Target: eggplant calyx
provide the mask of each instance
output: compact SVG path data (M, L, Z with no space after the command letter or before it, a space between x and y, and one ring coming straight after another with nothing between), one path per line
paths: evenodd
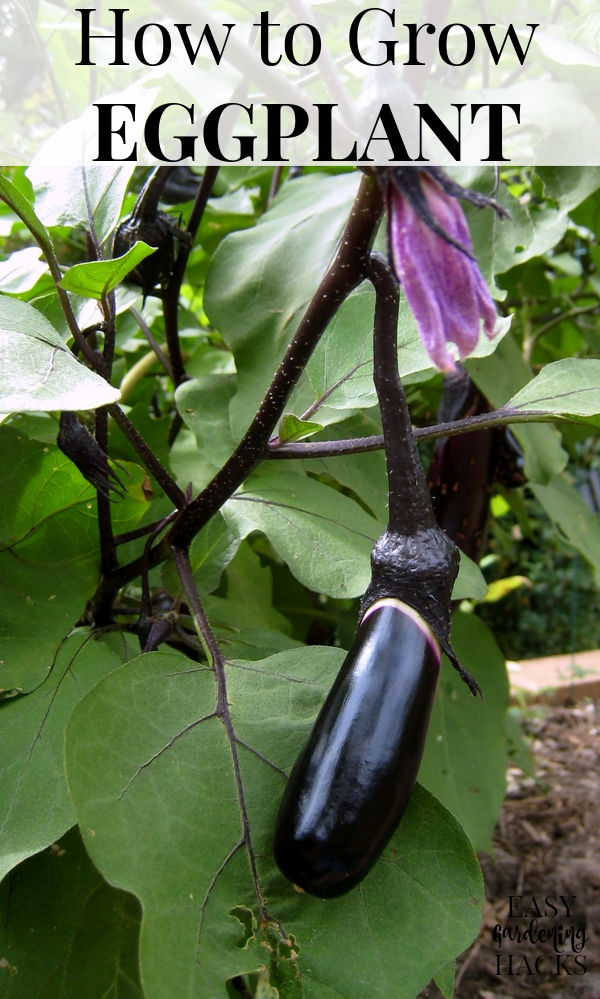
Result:
M450 612L452 587L458 571L459 557L457 548L436 524L426 526L409 535L387 530L378 540L371 554L372 578L361 602L361 618L376 601L388 598L395 598L412 608L429 626L443 650L473 695L483 697L482 690L473 676L461 665L450 641Z

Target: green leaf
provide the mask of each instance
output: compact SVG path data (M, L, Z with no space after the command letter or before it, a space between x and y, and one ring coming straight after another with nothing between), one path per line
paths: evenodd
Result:
M480 602L489 603L493 603L502 599L507 595L522 586L532 586L529 580L526 576L518 575L513 575L492 581L488 586L486 594L480 598Z
M240 545L240 539L234 536L225 523L222 515L218 512L201 530L193 539L190 550L190 560L198 590L201 595L211 593L218 585L224 570L234 557ZM161 572L166 590L171 594L182 593L181 583L172 562L168 562Z
M210 199L207 204L198 233L198 240L207 251L212 253L221 240L230 232L242 230L255 224L257 212L252 196L258 192L258 188L250 188L242 187L237 190L219 197Z
M0 702L0 767L3 777L0 787L0 880L21 861L51 844L74 824L74 816L66 785L63 752L64 729L73 708L98 679L122 662L121 658L85 633L78 632L63 643L48 672L45 680L31 693Z
M484 598L488 589L488 585L478 565L461 551L459 549L460 560L459 567L459 571L452 590L452 599L456 601L466 599L480 600Z
M78 361L66 346L55 329L37 309L25 302L0 295L0 412L67 410L85 410L112 403L119 398L119 391Z
M278 429L279 440L282 444L300 440L309 436L323 429L321 424L303 420L300 419L291 413L284 413L280 421Z
M452 999L454 992L454 988L456 969L456 963L453 959L447 965L440 969L434 977L435 983L442 994L448 999Z
M236 376L229 374L207 374L187 381L178 387L175 394L177 408L186 425L193 431L195 438L195 449L198 453L198 457L191 456L192 462L186 473L188 481L193 480L196 488L200 488L207 483L218 469L229 457L236 444L229 425L229 403L235 392Z
M223 516L234 532L243 538L255 530L262 531L297 579L311 589L336 597L353 597L363 593L370 579L370 551L384 527L363 510L355 500L320 482L310 478L295 470L272 464L259 469L248 478L241 489L223 508Z
M464 206L473 242L475 255L482 272L492 287L495 275L503 273L552 249L564 235L569 225L569 212L597 189L600 179L598 168L583 167L551 168L537 168L536 172L545 184L547 196L556 201L556 205L544 204L541 209L535 204L531 209L512 196L503 183L495 193L495 178L490 168L458 168L455 172L460 183L495 197L510 213L511 219L499 220L494 212L482 211L468 204ZM506 292L499 292L501 298Z
M82 614L97 582L99 570L98 535L92 489L71 462L57 450L27 439L10 427L0 429L0 490L3 496L0 537L0 644L2 651L0 670L0 688L30 690L45 677L62 640Z
M238 391L231 404L231 425L237 437L247 429L250 414L256 410L311 298L331 258L357 189L358 177L354 174L335 176L316 173L285 184L270 207L253 228L231 234L221 242L213 257L207 274L204 306L212 324L219 330L234 353L238 375Z
M234 560L227 569L227 601L236 608L235 619L239 628L252 626L257 627L278 629L282 631L290 630L288 621L273 605L273 580L271 568L263 564L259 556L247 542L242 542Z
M557 475L546 485L531 483L532 490L552 521L558 526L563 535L583 556L593 568L596 585L600 587L600 518L587 504L565 475Z
M39 160L35 159L27 169L27 175L34 189L36 210L40 219L47 225L89 226L90 212L93 219L97 237L101 244L113 230L119 218L126 189L136 164L128 163L116 165L112 163L101 163L85 166L64 167L59 171L48 171L47 161Z
M600 186L600 167L596 166L566 167L541 166L536 168L536 172L544 184L544 194L559 203L562 213L570 212L576 207L597 191Z
M137 899L106 884L90 860L83 846L79 832L76 827L48 849L23 863L8 876L0 888L0 907L4 914L0 934L0 989L3 999L72 999L75 995L92 999L143 999L138 970L137 948L141 913Z
M317 411L323 423L347 417L348 413L343 411L372 407L378 403L373 381L372 341L375 295L371 285L365 281L342 303L312 355L291 398L291 405L296 412L303 412L320 400L324 401ZM407 306L402 312L402 318L412 319ZM339 411L326 419L330 410Z
M83 297L99 300L111 291L132 272L141 261L156 251L155 247L150 246L142 241L137 241L125 254L109 260L93 261L74 265L66 271L60 283L62 287Z
M541 410L566 416L595 417L594 423L600 424L600 360L592 359L579 359L573 357L550 363L505 405L512 410Z
M5 201L24 223L36 240L48 259L55 259L52 241L49 233L36 214L31 203L8 178L0 175L0 198Z
M356 411L377 406L377 396L373 381L373 351L372 338L375 298L372 286L365 282L343 302L312 355L289 404L300 413L321 400L321 405L315 410L323 424L346 418L348 409ZM422 341L413 315L404 296L401 296L398 323L398 363L400 376L405 382L420 380L436 371ZM500 341L510 330L511 317L499 317L496 337L492 341L482 332L470 357L485 357L494 351Z
M28 291L33 288L41 276L47 273L47 266L40 258L40 249L36 246L14 251L8 258L0 263L0 287L3 294L20 294Z
M491 837L505 793L506 750L505 745L505 721L509 691L505 661L490 631L474 614L456 613L452 625L452 642L461 664L480 682L485 699L473 698L456 670L444 659L419 779L451 812L461 823L476 850L490 850Z
M505 337L494 354L483 360L467 360L465 366L476 384L496 409L500 408L531 380L531 373L513 337ZM560 443L560 435L554 427L543 425L515 425L512 431L523 448L525 459L525 473L531 482L548 483L555 474L565 467L567 456Z
M228 688L255 859L272 922L262 922L241 837L243 833L226 729L214 714L215 691L212 673L175 654L146 654L100 681L73 713L67 735L66 751L69 781L83 836L93 861L111 883L137 894L144 911L140 956L146 998L222 999L226 979L269 967L268 983L300 977L305 997L343 996L347 999L384 995L410 999L471 940L479 928L483 892L480 874L472 849L457 824L432 796L417 786L399 829L379 863L360 886L344 898L324 902L295 892L275 868L270 851L276 808L285 783L280 768L290 768L343 655L339 650L313 647L286 652L259 663L233 663L228 668ZM398 975L398 949L403 955L401 979ZM298 995L286 986L280 999ZM344 927L344 948L339 947L340 925ZM279 937L275 920L281 924L285 937Z
M356 494L381 524L387 523L388 513L387 478L384 450L380 449L375 451L337 456L332 458L304 460L303 464L306 469L316 473L325 474ZM381 433L381 425L372 415L363 412L360 416L353 417L329 429L327 436L333 439L366 436Z

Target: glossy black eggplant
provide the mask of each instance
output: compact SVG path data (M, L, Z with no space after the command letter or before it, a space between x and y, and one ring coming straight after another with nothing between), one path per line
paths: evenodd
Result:
M428 625L417 612L397 599L376 600L364 613L352 646L318 717L310 736L291 773L278 814L274 843L274 856L281 871L299 888L323 898L339 896L354 887L375 863L400 821L417 777L439 673L440 648Z

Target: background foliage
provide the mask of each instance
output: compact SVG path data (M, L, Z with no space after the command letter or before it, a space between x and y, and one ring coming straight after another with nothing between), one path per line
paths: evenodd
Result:
M182 489L202 490L243 435L334 251L359 184L355 171L315 170L284 176L274 194L272 169L223 168L219 173L188 261L178 310L178 333L188 378L175 390L154 346L166 347L161 303L124 279L142 257L109 261L114 226L133 206L144 172L104 166L85 173L13 169L0 179L0 353L1 536L0 799L0 991L9 999L248 996L276 999L382 996L410 999L434 976L447 995L452 992L453 960L479 930L483 886L474 851L487 848L504 793L508 688L504 660L485 617L507 655L552 651L564 608L566 649L593 638L583 594L600 580L600 525L579 489L599 463L593 437L598 423L600 327L598 170L573 168L507 172L497 190L513 221L468 209L476 253L506 321L496 341L482 340L466 368L494 408L543 409L554 423L514 423L526 487L494 487L487 590L476 567L465 561L455 590L454 647L485 690L485 702L474 701L448 663L444 664L420 779L400 828L370 876L347 897L327 902L300 895L280 876L270 856L274 818L288 772L352 639L359 599L369 580L369 554L386 523L385 461L382 451L262 463L197 535L190 550L194 579L225 657L236 754L215 711L215 681L190 621L179 577L168 559L149 572L155 612L172 612L177 626L160 650L141 654L135 627L143 594L139 574L120 590L109 627L92 630L85 606L98 585L101 557L95 491L56 445L59 410L76 410L91 428L91 410L119 399L127 416ZM371 363L373 293L365 283L352 293L333 319L287 404L279 440L351 438L380 432ZM145 538L138 531L168 515L173 505L119 426L110 421L108 451L124 487L109 506L121 566L142 555ZM442 390L403 303L399 323L399 361L416 425L434 425ZM99 303L115 293L116 351L111 386L74 357L65 308L65 292L80 330L99 323ZM242 829L234 760L238 758L253 855L269 918L261 910ZM492 171L456 170L457 178L490 194L496 182ZM93 226L105 260L90 262L86 233ZM535 619L508 604L523 594ZM575 628L571 603L574 590L581 595ZM190 201L172 210L189 216Z

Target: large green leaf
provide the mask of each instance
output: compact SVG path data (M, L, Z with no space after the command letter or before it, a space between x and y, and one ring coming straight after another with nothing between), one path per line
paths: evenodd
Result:
M60 170L51 171L41 157L32 162L26 171L34 189L36 210L40 219L48 226L58 225L83 226L88 227L91 213L98 238L101 244L112 231L118 221L125 192L136 164L100 163L85 167L81 166L64 167Z
M253 531L262 531L296 577L309 588L336 597L358 596L366 589L370 576L370 551L384 527L363 510L355 500L326 485L282 464L269 463L252 474L241 489L223 508L223 516L234 532L243 538Z
M0 771L3 775L0 787L0 880L21 861L54 842L75 822L66 784L63 753L64 730L72 709L97 680L122 662L122 658L86 633L78 632L63 643L49 670L46 678L33 692L0 702Z
M80 363L68 348L52 325L37 309L25 302L0 295L0 412L67 410L87 410L115 402L121 394L106 381Z
M306 469L321 475L325 474L360 497L362 501L382 524L387 522L388 508L387 479L385 454L382 450L346 455L323 459L311 459L304 462ZM327 431L330 438L367 436L381 433L381 426L366 413Z
M275 811L285 783L281 769L289 769L344 654L339 650L314 647L285 652L260 662L237 662L228 667L228 690L254 857L272 923L262 924L244 845L238 793L231 764L231 746L224 726L216 714L213 674L174 654L146 654L100 681L74 712L67 733L67 761L70 788L85 842L94 862L111 883L135 893L142 903L141 967L146 999L221 999L227 977L263 968L264 982L279 983L281 999L328 996L409 999L473 937L480 923L482 883L472 849L454 819L430 796L417 786L399 829L383 857L360 887L344 898L324 902L295 892L276 870L270 853ZM275 920L282 926L286 939L279 937ZM402 976L398 974L398 954L402 954Z
M0 689L30 690L43 680L63 640L82 614L99 578L98 531L94 491L71 462L58 449L27 438L10 426L0 429L0 488L3 498L0 517L0 643L3 651L0 669ZM131 478L123 475L133 495L116 505L113 518L116 529L126 530L136 525L148 505L141 492L142 469L135 469Z
M30 690L44 678L62 640L80 616L98 578L99 560L95 519L90 486L76 493L77 479L82 477L66 458L57 462L55 452L46 455L41 445L21 443L22 454L14 445L15 434L6 428L0 435L3 477L16 485L9 495L23 489L24 505L11 520L2 539L3 550L0 555L0 638L3 652L0 670L0 688ZM21 472L29 472L30 486L23 487ZM35 495L35 480L40 483L40 502ZM44 493L49 497L49 511L44 512ZM66 484L71 477L71 490Z
M246 537L254 531L263 532L296 578L310 589L338 598L359 596L364 592L370 579L370 554L374 544L384 529L384 524L371 517L353 498L280 463L271 463L255 472L223 508L223 515L235 536ZM486 584L478 567L469 559L462 557L453 595L455 599L480 598L486 593Z
M548 413L597 419L592 421L600 424L600 360L591 359L566 358L547 365L505 405L512 410L541 410Z
M46 850L20 865L7 877L0 888L0 908L4 914L0 930L0 993L4 999L73 999L76 995L88 999L143 999L139 978L137 953L140 918L139 904L134 897L108 886L91 862L76 827Z
M590 508L566 475L558 475L545 485L534 483L530 487L552 521L556 524L563 535L583 556L593 568L596 585L600 587L600 516Z
M373 381L373 341L374 289L365 282L346 299L334 317L316 348L292 396L290 406L297 415L323 400L315 411L316 418L325 424L347 417L347 409L356 411L377 406L377 396ZM433 375L436 371L421 339L416 322L405 298L401 296L398 323L398 365L401 378L407 382ZM492 353L510 328L512 318L498 317L496 338L491 340L482 332L470 357L485 357Z
M476 850L489 850L491 838L505 793L506 748L505 743L505 722L509 691L505 661L491 633L474 614L457 613L453 619L452 640L461 664L479 681L485 699L473 698L455 669L444 659L424 756L418 778L460 821Z
M583 167L551 168L537 168L537 172L544 183L547 195L556 204L544 204L541 211L534 202L531 208L511 196L507 188L501 184L497 191L493 168L480 167L471 169L459 168L454 171L459 181L497 199L510 213L510 219L500 220L492 211L482 211L467 204L465 210L473 240L474 252L484 276L492 284L495 276L551 250L564 235L569 225L569 212L596 190L600 181L600 172L598 168Z
M47 273L47 265L40 259L41 253L39 246L34 246L14 251L8 258L0 263L0 288L3 294L18 294L26 292L33 288L41 276Z
M227 460L236 444L229 427L229 404L235 392L236 376L229 374L207 374L185 382L177 389L175 397L178 410L186 425L193 431L195 438L195 447L191 466L186 473L188 481L193 480L196 488L201 488Z
M224 239L213 256L207 276L204 305L211 322L220 330L235 356L238 373L238 391L231 404L231 425L237 437L244 432L265 393L274 372L331 258L357 189L358 175L352 174L337 176L314 174L286 184L254 228L231 234Z

